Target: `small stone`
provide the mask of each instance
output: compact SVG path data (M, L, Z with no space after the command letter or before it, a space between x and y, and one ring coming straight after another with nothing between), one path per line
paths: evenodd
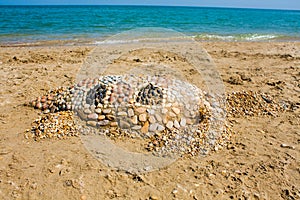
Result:
M95 113L100 114L101 114L102 111L101 108L97 108L96 110L95 108Z
M138 123L138 119L136 115L132 117L131 120L132 124L137 124Z
M78 110L77 113L78 115L81 119L86 121L87 119L87 115L83 112L80 110Z
M186 127L186 119L185 118L181 118L180 122L180 126L184 127L185 125Z
M168 108L172 106L172 104L170 103L168 103L164 106Z
M92 113L89 109L85 109L84 112L86 114L91 114Z
M159 124L158 123L154 123L149 126L149 131L152 132L156 131Z
M140 107L136 109L136 112L141 113L139 114L144 113L145 113L147 109L143 107Z
M148 120L147 122L145 122L144 126L141 128L141 132L145 134L146 133L148 132L149 124Z
M190 125L194 124L193 123L193 120L189 118L187 120L186 118L186 123Z
M174 120L174 127L178 129L180 128L180 125L178 121L176 120Z
M120 119L119 126L119 127L125 129L129 129L130 128L130 124L128 122L121 120Z
M97 123L101 126L105 126L109 124L109 120L104 120Z
M95 127L97 126L97 122L95 121L87 121L87 125Z
M111 122L110 125L112 127L117 127L118 125L118 123L116 122Z
M173 118L176 117L176 114L172 112L169 112L168 115Z
M118 103L122 103L123 101L123 97L122 99L121 97L117 99Z
M150 116L149 119L150 124L154 124L156 121L154 116Z
M134 110L132 109L128 109L128 117L133 117L134 115Z
M139 117L139 121L144 122L147 120L147 114L143 113L145 114L140 114Z
M155 113L155 110L151 109L147 109L147 112L152 115L156 114Z
M117 113L119 117L120 116L127 116L127 113L123 111Z
M180 109L176 107L172 107L172 111L177 115L180 114Z
M166 126L168 129L172 129L173 127L173 122L172 121L168 121L166 125Z
M99 115L98 118L99 121L103 120L104 118L105 120L105 115Z
M88 104L84 104L84 109L90 109L90 105Z
M166 114L168 111L169 110L165 108L164 107L161 111L162 114Z
M136 126L134 126L130 129L135 130L139 130L143 127L138 125Z
M84 195L83 194L80 198L80 200L86 200L88 198Z
M281 144L280 147L284 148L295 149L295 147L287 144Z
M165 127L161 125L158 125L157 129L158 131L162 131L165 130Z
M164 116L163 121L164 124L167 124L168 122L168 117L166 116Z
M97 120L98 118L98 114L94 113L89 114L87 117L89 118L87 119L93 120Z
M113 115L106 115L106 117L109 121L113 121L117 118Z
M105 114L107 114L111 113L112 110L110 109L104 109L103 112Z
M158 122L161 122L162 121L162 117L158 114L155 114L155 117Z

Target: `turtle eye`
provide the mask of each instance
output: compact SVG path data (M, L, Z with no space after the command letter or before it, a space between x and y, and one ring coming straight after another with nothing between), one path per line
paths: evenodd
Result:
M136 100L136 102L140 103L143 105L158 105L162 103L163 94L162 96L162 88L152 85L154 84L149 83L149 84L139 90L138 95L135 100Z

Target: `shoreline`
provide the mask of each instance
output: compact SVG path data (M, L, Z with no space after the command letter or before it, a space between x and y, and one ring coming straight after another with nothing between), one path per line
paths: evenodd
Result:
M0 48L13 47L39 47L66 46L64 47L73 46L83 46L94 47L100 45L102 45L124 43L138 42L142 43L148 39L140 40L114 40L104 39L100 40L92 39L83 39L81 40L40 40L28 42L10 42L6 43L0 42ZM296 39L292 40L291 39L281 40L277 39L267 40L234 40L212 39L203 39L195 37L190 37L192 38L188 38L188 40L202 43L300 43L300 39ZM150 40L147 41L151 41L151 38Z

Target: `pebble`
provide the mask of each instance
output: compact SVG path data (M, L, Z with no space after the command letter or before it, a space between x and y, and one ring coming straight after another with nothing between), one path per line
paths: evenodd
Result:
M178 129L180 128L180 125L178 121L176 120L174 120L174 127Z
M147 108L141 107L140 107L136 109L136 113L137 112L141 114L146 112Z
M158 122L162 122L162 119L160 115L159 114L155 114L155 117Z
M161 125L158 125L157 130L161 132L161 131L165 130L165 127Z
M103 121L99 121L98 124L101 126L105 126L109 124L109 120L101 120Z
M98 114L94 113L92 113L88 115L87 118L91 120L97 120L98 118Z
M163 120L163 124L167 124L168 122L168 117L166 116L164 116Z
M172 107L172 111L177 115L180 114L180 109L176 107Z
M87 125L95 127L97 126L97 122L95 121L87 121Z
M281 144L280 147L284 148L295 149L295 147L287 144Z
M149 131L152 132L156 131L158 127L159 124L158 123L154 123L149 126Z
M106 118L110 121L115 121L116 119L117 118L113 115L106 115Z
M87 115L83 112L79 110L78 109L77 113L80 118L85 121L87 120Z
M162 114L166 114L168 111L169 110L165 108L164 107L161 111Z
M132 109L128 109L128 117L133 117L134 115L134 110Z
M171 112L169 112L168 115L173 118L175 118L177 115L175 113Z
M135 126L134 126L130 129L135 130L139 130L143 127L139 125Z
M116 122L111 122L110 125L112 127L117 127L118 125L118 123Z
M119 127L125 129L129 129L130 128L130 124L128 122L121 120L120 119L119 126Z
M145 123L141 129L141 132L144 134L148 132L149 126L149 122L148 121L146 122Z
M112 110L110 109L103 109L102 113L103 111L103 114L107 114L111 113Z
M118 116L127 116L127 113L123 111L119 112L118 111Z
M143 113L145 114L140 114L139 117L139 121L143 122L147 121L147 114Z
M154 124L156 121L154 116L150 116L149 119L150 124Z
M96 108L95 111L96 112L94 113L101 114L102 111L101 108Z
M98 118L99 121L103 120L104 118L105 120L105 115L99 115Z
M166 125L166 126L168 129L172 129L173 127L173 122L172 121L168 121Z
M180 121L180 126L185 127L186 125L186 119L182 117Z
M91 114L92 113L91 110L87 109L85 109L84 112L86 114Z
M131 120L132 124L138 124L138 117L136 115L132 117Z

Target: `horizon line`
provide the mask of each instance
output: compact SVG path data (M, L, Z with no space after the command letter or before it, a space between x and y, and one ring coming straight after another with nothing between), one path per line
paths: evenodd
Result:
M239 9L249 9L268 10L277 10L296 11L300 11L300 7L299 9L285 8L273 8L253 7L244 7L224 6L207 6L187 5L169 5L149 4L43 4L0 4L0 6L136 6L155 7L182 7L201 8L216 8Z

